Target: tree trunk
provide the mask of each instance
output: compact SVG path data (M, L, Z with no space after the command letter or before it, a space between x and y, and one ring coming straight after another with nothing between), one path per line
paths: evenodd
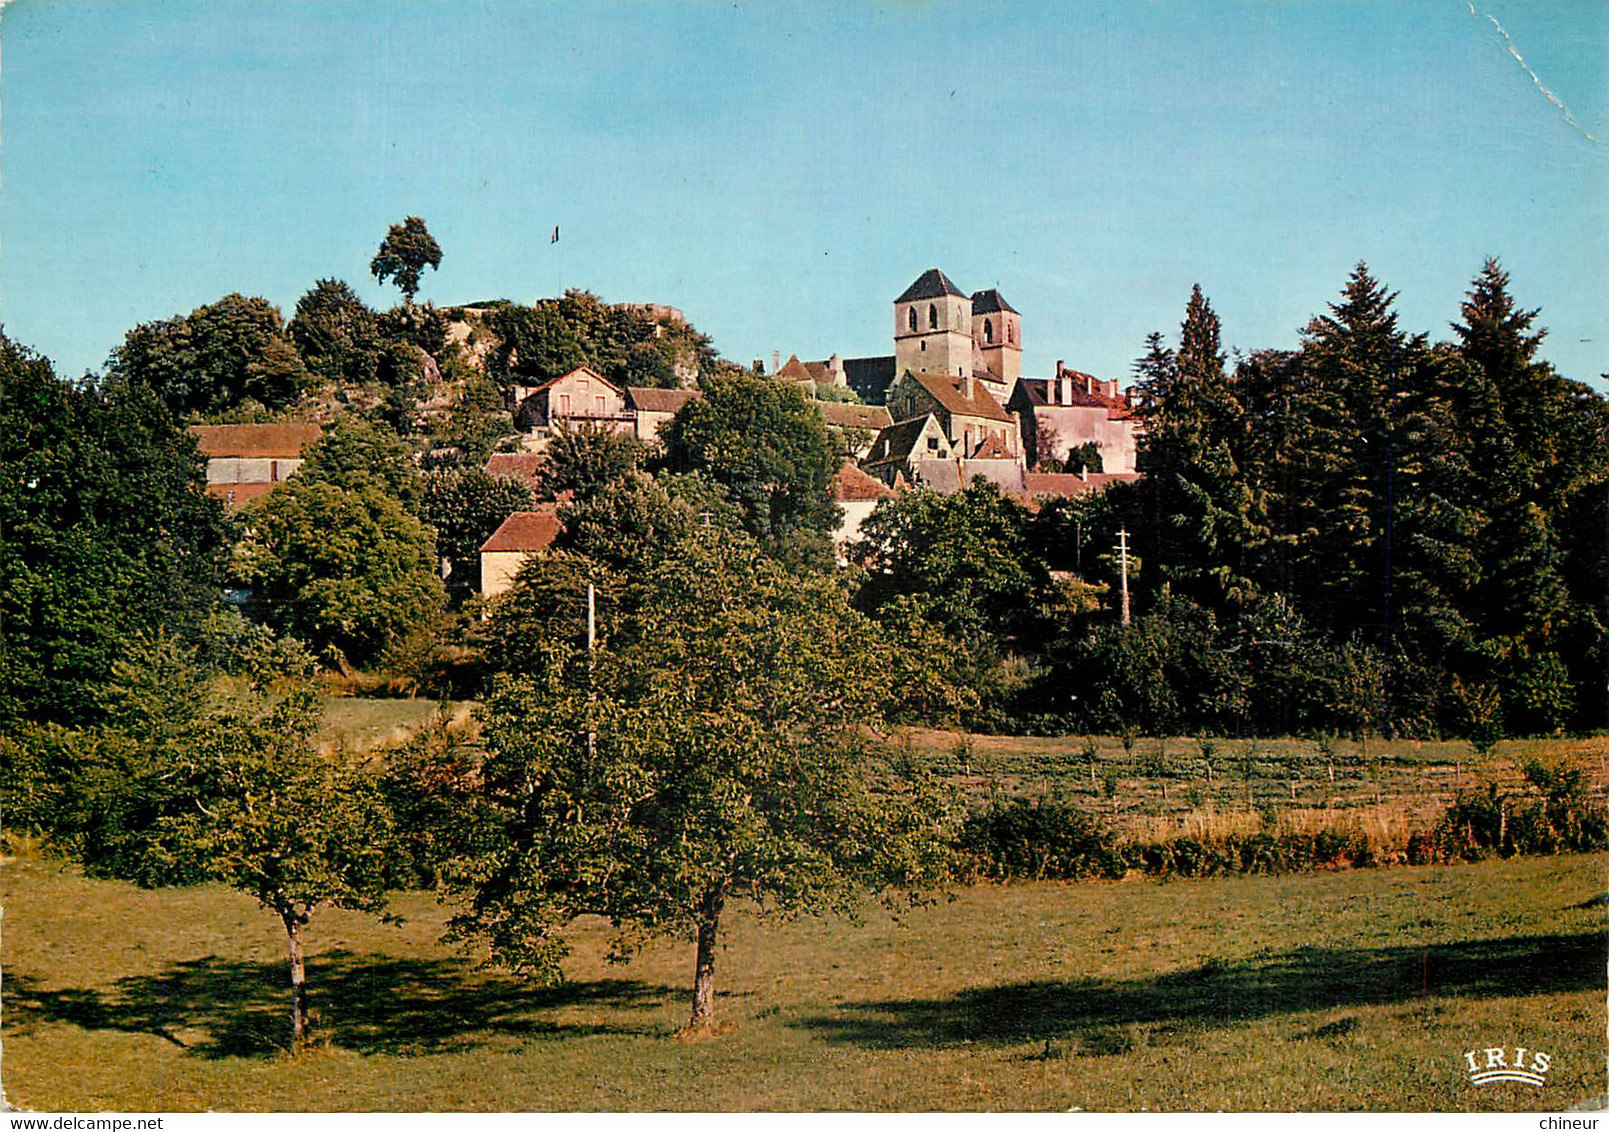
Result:
M715 949L718 936L719 919L724 903L724 886L707 897L698 928L695 980L689 1030L696 1030L712 1026L714 1019L714 979Z
M287 933L289 954L292 1007L293 1049L300 1049L306 1037L305 978L304 954L300 934L301 923L294 912L281 913Z

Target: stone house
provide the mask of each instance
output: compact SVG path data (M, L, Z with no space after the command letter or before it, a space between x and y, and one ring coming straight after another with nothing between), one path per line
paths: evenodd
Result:
M659 434L662 427L690 400L702 397L702 393L696 390L643 387L628 387L625 391L625 406L632 415L634 434L639 441L648 444L660 444Z
M897 378L887 391L886 406L892 419L897 422L932 414L937 418L955 454L969 458L976 456L987 446L1001 458L1016 459L1020 454L1020 432L1018 424L986 388L984 383L970 374L955 377L906 371Z
M1100 447L1103 473L1134 473L1140 427L1127 398L1119 393L1116 380L1101 381L1091 375L1066 368L1059 360L1054 379L1023 378L1019 381L1006 405L1019 422L1022 448L1030 468L1043 459L1065 460L1070 449L1092 443Z
M300 468L305 449L320 438L322 431L317 423L282 422L262 424L196 425L188 429L207 461L206 477L208 494L221 499L230 507L267 494Z
M862 470L852 461L845 461L833 478L834 497L841 511L841 517L832 535L834 545L842 562L844 548L859 537L861 525L882 499L893 498L897 491Z
M590 425L628 433L635 431L635 420L626 405L623 391L587 367L582 366L536 387L515 387L515 423L523 432L536 434L538 439L545 440L554 428Z
M550 506L540 510L515 512L507 518L480 548L481 584L480 592L484 598L492 598L509 590L521 566L529 556L541 554L549 549L562 528L555 510Z
M862 462L863 468L888 486L892 486L901 475L908 482L914 481L913 465L921 461L951 461L954 453L953 446L936 416L930 413L885 427L874 440L870 453Z

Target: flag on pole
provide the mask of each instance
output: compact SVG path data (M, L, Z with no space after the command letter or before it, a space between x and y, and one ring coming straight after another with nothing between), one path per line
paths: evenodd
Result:
M550 240L550 244L559 242L559 226L554 227Z

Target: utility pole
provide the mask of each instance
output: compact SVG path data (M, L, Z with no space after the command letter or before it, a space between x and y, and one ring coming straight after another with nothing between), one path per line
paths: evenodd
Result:
M595 605L595 584L589 580L587 584L587 622L586 626L587 638L589 687L588 731L587 735L589 776L591 766L594 761L596 734L592 717L596 694L595 688L594 655L596 644Z
M1127 535L1126 529L1120 529L1118 551L1120 559L1121 581L1121 624L1126 627L1130 625L1130 599L1128 583L1128 558Z

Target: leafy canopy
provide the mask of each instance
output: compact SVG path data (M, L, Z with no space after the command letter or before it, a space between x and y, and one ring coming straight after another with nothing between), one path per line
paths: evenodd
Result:
M235 293L183 316L137 325L113 353L108 368L112 378L153 391L175 416L215 414L253 401L272 410L288 406L309 384L310 376L288 335L279 310L263 298L251 298Z
M743 898L780 917L853 909L856 894L867 887L911 892L942 874L941 807L926 784L903 775L871 745L885 696L879 662L890 650L874 623L852 610L832 580L791 578L741 537L701 527L683 550L631 584L606 622L603 647L588 657L573 614L554 616L542 672L501 680L487 707L485 790L500 817L485 852L463 862L457 876L471 899L454 928L484 942L494 960L538 977L555 978L565 952L564 927L584 912L606 916L618 928L617 951L627 954L646 937L699 939L694 1022L707 1021L715 935L726 902ZM584 599L579 589L569 596L573 612Z
M233 569L239 579L254 588L253 599L271 625L360 666L379 660L427 623L444 603L434 531L420 516L422 484L401 443L385 429L340 422L312 447L300 472L254 507L247 520L250 534L237 550Z
M191 640L218 599L231 531L220 504L204 493L204 464L194 444L150 388L115 380L98 387L59 381L48 361L0 334L0 509L5 529L0 544L0 623L4 629L4 648L0 650L0 721L19 717L81 724L99 716L98 693L125 639L161 625Z
M829 484L839 465L821 415L793 384L740 373L706 378L703 398L690 400L661 431L672 469L681 472L698 472L724 487L743 511L747 530L771 549L787 546L797 535L824 545L840 514Z
M370 266L371 272L378 282L393 281L404 294L405 302L410 306L419 287L423 268L439 269L443 253L423 220L415 216L408 216L402 222L391 226Z

